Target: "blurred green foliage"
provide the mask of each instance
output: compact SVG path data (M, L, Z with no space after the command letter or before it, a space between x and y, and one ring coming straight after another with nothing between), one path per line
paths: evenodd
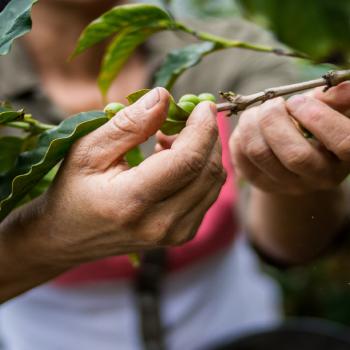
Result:
M244 0L151 0L142 2L153 2L171 8L175 16L184 17L197 17L201 18L216 17L229 17L241 15L272 31L278 40L295 50L305 54L312 58L316 62L326 62L336 64L340 66L349 66L350 56L350 0L344 0Z
M346 325L350 326L350 277L349 273L350 263L350 258L348 246L350 242L347 242L344 246L342 252L335 252L329 256L307 266L302 266L285 270L279 270L268 266L267 271L279 282L283 295L283 302L286 315L294 317L296 316L317 317L342 323Z
M202 18L213 17L231 17L237 15L239 12L236 4L234 0L170 0L141 0L141 2L154 3L152 4L162 5L166 7L170 5L173 13L181 18L186 17L198 17Z
M295 50L299 51L308 55L316 62L327 62L342 66L349 66L350 56L350 0L344 0L249 0L236 0L242 9L242 13L249 19L272 31L278 40ZM268 268L268 272L279 282L283 295L284 310L287 316L298 317L317 317L342 323L350 327L350 241L346 240L341 248L318 261L305 266L283 270ZM334 69L334 66L321 64L313 65L306 61L300 61L300 67L304 79L310 79L318 77L330 69Z
M350 57L350 0L286 0L282 1L278 0L237 0L246 17L270 29L276 36L278 40L294 49L306 54L318 62L329 62L341 65L348 65Z
M198 17L230 17L238 14L238 10L236 5L234 1L230 0L214 0L216 1L208 0L173 0L179 10L186 14L186 13L191 14Z

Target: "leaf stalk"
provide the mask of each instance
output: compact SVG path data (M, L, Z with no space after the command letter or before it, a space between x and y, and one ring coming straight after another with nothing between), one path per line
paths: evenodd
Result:
M289 95L295 93L318 87L325 86L325 91L332 87L350 79L350 70L333 70L335 71L330 71L320 78L304 82L288 85L270 88L250 95L242 95L236 94L230 91L220 93L228 102L217 104L217 108L219 112L224 111L231 111L230 115L235 114L246 109L257 102L261 102L281 96Z
M296 58L309 59L305 54L293 51L288 51L280 48L276 48L257 44L255 44L237 40L232 40L215 35L206 32L198 31L188 27L182 23L176 21L175 25L176 29L180 30L193 36L199 40L212 42L216 44L218 48L226 49L229 48L237 48L255 51L274 54L280 56L292 57Z

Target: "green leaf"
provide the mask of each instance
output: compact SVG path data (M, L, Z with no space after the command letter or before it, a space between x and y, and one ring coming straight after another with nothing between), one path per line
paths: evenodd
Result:
M56 165L28 192L28 194L23 197L17 202L16 207L22 206L23 205L31 201L45 192L46 192L52 183L59 169L59 165Z
M128 164L132 167L139 165L144 159L144 157L139 147L136 147L126 153L125 158Z
M87 26L81 35L73 55L74 57L89 48L114 34L116 34L127 28L132 31L143 28L170 28L172 25L172 20L166 12L157 6L146 4L131 4L125 5L117 6L107 12Z
M189 46L170 52L166 58L164 63L160 69L156 74L156 78L155 85L165 87L170 90L176 81L178 77L188 69L200 63L204 56L219 49L219 48L215 43L209 42L204 42L202 43L189 45Z
M22 199L32 190L35 186L56 164L62 160L72 144L79 138L89 133L109 120L101 110L81 113L65 120L58 126L42 133L35 148L29 151L20 154L15 167L0 177L0 220L4 219L17 204Z
M5 106L1 106L0 104L0 124L5 124L5 123L17 120L22 119L24 115L24 111L22 110L14 111L11 107Z
M173 135L178 133L186 126L186 122L189 116L189 114L177 105L173 97L170 95L169 108L168 115L166 120L163 124L160 130L167 135ZM148 92L151 90L147 89L143 89L130 94L127 98L130 104L135 102Z
M274 32L279 40L289 46L296 50L307 54L316 61L344 64L349 63L350 53L350 0L339 0L335 1L325 0L310 1L300 0L285 0L282 7L280 0L240 0L238 1L247 17L268 28Z
M31 24L32 24L30 16L31 10L32 7L37 0L11 0L0 14L0 55L6 55L9 51L14 40L25 34L31 30Z
M186 125L186 121L182 121L176 120L173 119L168 117L164 123L163 124L160 130L166 135L174 135L179 133Z
M157 6L145 4L133 4L127 5L117 6L100 17L89 25L82 34L73 55L74 56L80 53L99 42L115 34L115 38L108 47L104 56L98 82L102 95L106 96L108 90L111 84L135 49L149 38L153 33L163 30L174 28L174 22L167 13Z
M22 149L23 140L24 139L16 137L7 136L0 138L0 176L10 170L14 165L18 156Z
M173 96L170 95L169 108L168 114L168 118L167 119L171 118L174 121L178 122L182 122L185 124L190 114L184 110L180 107L178 105L175 101L173 97Z
M28 194L28 200L32 200L47 191L54 179L60 167L57 165L51 169L36 185ZM23 202L20 204L24 204Z
M150 89L141 89L131 94L126 97L130 105L131 104L132 104L139 100L140 98L150 91L152 90Z
M105 96L113 81L136 48L144 42L154 33L160 30L160 28L143 28L136 31L131 31L128 27L118 34L108 47L104 55L98 81L99 86L103 96Z

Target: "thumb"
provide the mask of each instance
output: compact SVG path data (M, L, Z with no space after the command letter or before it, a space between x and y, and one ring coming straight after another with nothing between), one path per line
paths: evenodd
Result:
M169 92L163 88L155 88L149 92L136 102L117 113L112 119L102 126L82 139L78 147L83 152L79 152L79 158L84 159L85 166L97 169L103 170L107 168L123 157L126 152L138 145L144 142L158 130L166 119L169 102Z
M344 82L324 92L324 88L318 88L312 91L312 96L317 99L327 104L327 105L341 113L345 114L350 115L350 82Z

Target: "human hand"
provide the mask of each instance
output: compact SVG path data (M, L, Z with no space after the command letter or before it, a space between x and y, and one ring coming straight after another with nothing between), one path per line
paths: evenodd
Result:
M258 107L254 107L241 114L238 125L230 138L230 149L237 174L250 182L256 187L266 192L294 195L305 194L316 191L330 190L337 187L350 172L350 121L347 117L350 107L350 85L347 81L323 93L319 88L303 95L296 95L285 101L281 98L268 101ZM305 139L295 125L292 118L296 120L314 135L314 139Z
M43 198L42 211L50 221L50 235L38 237L43 251L58 263L75 265L83 262L119 254L123 254L160 246L180 244L192 238L207 210L217 197L225 177L221 162L221 157L216 120L216 110L212 103L203 103L195 109L188 120L187 124L170 148L151 156L138 166L130 169L122 157L126 152L144 141L158 130L166 117L169 98L168 91L158 87L131 106L124 109L103 126L80 140L74 145L64 163L52 187Z

